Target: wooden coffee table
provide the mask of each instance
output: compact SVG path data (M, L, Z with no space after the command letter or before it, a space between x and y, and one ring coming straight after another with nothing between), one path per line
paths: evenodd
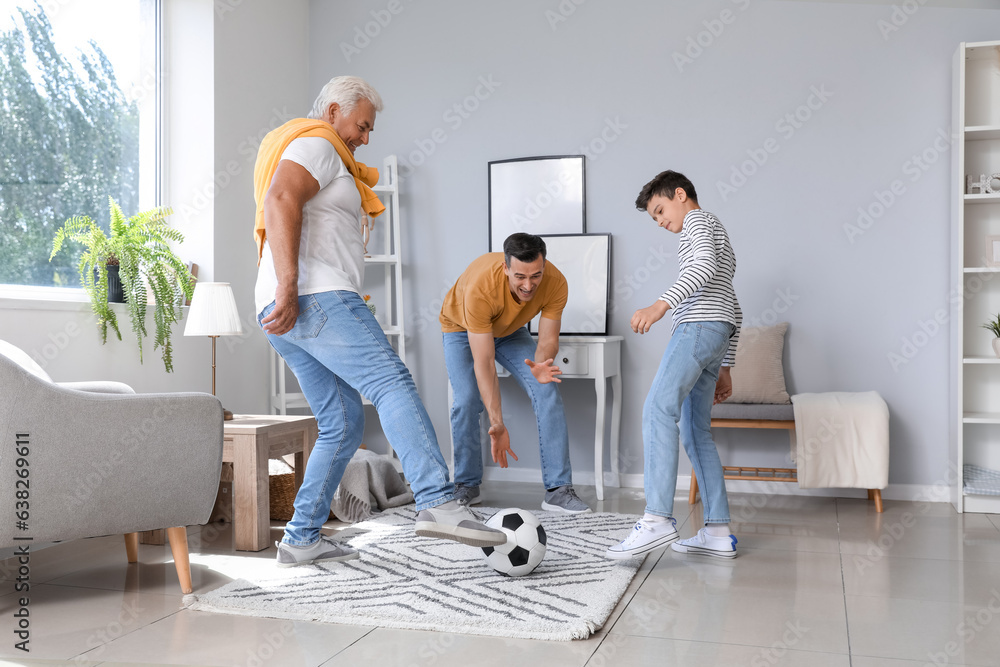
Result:
M225 421L224 428L223 462L233 462L233 493L235 545L236 550L259 551L268 547L270 542L268 459L295 454L295 489L300 487L307 460L318 434L315 418L311 416L269 415L236 415L233 420Z

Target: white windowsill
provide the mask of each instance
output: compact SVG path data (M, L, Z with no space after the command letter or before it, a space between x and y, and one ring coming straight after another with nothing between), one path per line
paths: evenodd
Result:
M82 288L68 288L4 285L0 285L0 310L37 310L89 312L91 307L89 298ZM110 304L119 312L124 313L127 305L123 304ZM183 310L188 307L182 306Z
M0 285L0 309L60 310L79 311L90 309L89 299L82 288L67 288L9 285Z

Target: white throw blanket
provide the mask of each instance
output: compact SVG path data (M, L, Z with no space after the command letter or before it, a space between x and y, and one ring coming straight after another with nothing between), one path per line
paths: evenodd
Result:
M396 507L413 502L413 495L396 470L389 458L364 449L359 449L355 453L346 468L331 505L331 510L340 520L350 523L354 523L368 519L374 511Z
M859 393L837 392L792 395L795 423L795 448L799 487L804 488L851 488L884 489L888 482L889 452L889 414L887 405L876 391Z

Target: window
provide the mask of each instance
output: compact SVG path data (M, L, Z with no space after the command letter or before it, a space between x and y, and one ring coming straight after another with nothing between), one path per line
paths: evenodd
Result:
M0 0L0 284L78 288L77 261L81 248L72 248L49 261L52 237L65 220L76 215L88 215L108 229L108 196L114 197L128 216L157 204L157 110L159 106L157 0L47 0L43 2Z

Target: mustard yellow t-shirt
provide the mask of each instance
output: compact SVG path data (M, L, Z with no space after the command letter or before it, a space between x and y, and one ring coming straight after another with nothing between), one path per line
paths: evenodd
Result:
M471 263L445 297L439 320L444 332L492 333L495 338L505 337L524 326L540 312L542 317L559 321L568 298L568 284L562 273L547 260L544 265L543 276L535 295L530 301L519 303L510 291L509 281L504 271L504 253L499 252L482 255Z

